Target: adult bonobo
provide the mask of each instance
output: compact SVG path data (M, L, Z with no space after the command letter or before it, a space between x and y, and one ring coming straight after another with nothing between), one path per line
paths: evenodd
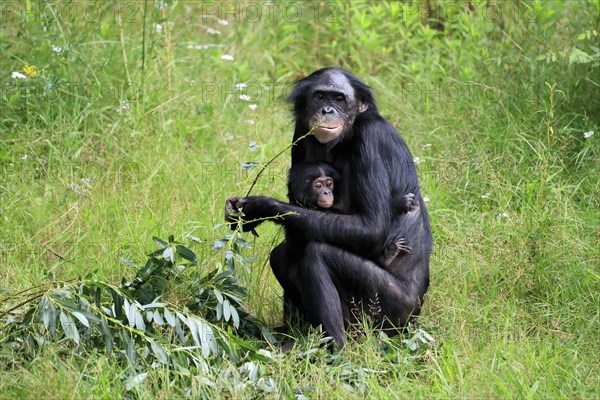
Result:
M418 315L429 283L429 258L432 247L432 236L426 208L422 198L411 153L392 125L380 115L369 87L351 74L338 68L326 68L317 71L297 83L288 100L293 103L296 122L294 141L301 139L292 149L292 163L323 161L331 164L341 175L342 188L338 188L340 207L344 214L304 208L263 196L233 197L226 201L226 219L231 222L237 219L230 214L232 208L244 211L244 230L251 230L267 218L276 217L272 221L283 225L285 229L305 239L297 250L296 243L285 241L273 250L270 258L272 270L285 291L286 310L293 306L314 325L320 324L341 347L345 339L345 322L353 322L357 311L369 315L386 329L404 326L412 316ZM382 268L372 260L398 233L402 232L412 251L399 254L388 268ZM393 201L410 193L415 195L416 207L405 213L399 212ZM311 129L312 134L303 138Z

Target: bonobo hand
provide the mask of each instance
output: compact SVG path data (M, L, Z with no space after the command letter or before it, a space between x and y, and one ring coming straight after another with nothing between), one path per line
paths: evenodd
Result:
M251 231L256 227L262 223L264 218L270 217L269 212L270 206L274 204L275 200L262 196L255 196L243 197L235 196L226 200L225 209L225 221L232 223L242 220L242 230L246 232ZM238 212L241 212L241 215L234 215Z

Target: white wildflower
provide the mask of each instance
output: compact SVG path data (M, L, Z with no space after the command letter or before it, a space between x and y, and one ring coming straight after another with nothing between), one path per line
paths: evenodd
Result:
M91 179L89 178L81 178L81 182L86 185L91 185Z
M221 59L227 61L232 61L234 60L233 56L226 54L222 55L221 54Z
M246 95L240 95L239 97L240 99L245 101L249 101L251 100L250 96Z
M155 27L155 29L157 33L161 33L163 29L163 25L159 24L156 24Z
M118 113L122 113L120 112L125 111L130 109L130 105L128 101L126 100L121 100L120 105L116 107L116 112Z
M22 159L23 161L27 160L28 156L29 155L25 154L21 157L21 161Z
M594 135L594 131L589 131L584 133L584 138L587 139Z
M15 71L13 73L12 71L11 77L14 79L26 79L26 76L19 72Z
M257 104L250 104L248 107L252 110L256 110L257 106Z
M187 49L204 50L209 48L211 46L207 44L191 44L186 46Z
M218 19L218 23L221 25L225 25L224 26L229 24L230 23L226 20L220 19L219 21Z
M251 125L254 125L255 123L255 121L253 120L246 120L247 123Z
M221 35L222 33L221 31L208 27L207 29L207 33L214 35Z
M186 234L186 236L185 237L193 241L198 243L202 243L202 240L199 238L190 234Z
M432 145L431 143L426 143L428 144L423 145L423 149L433 146Z
M423 201L425 202L429 202L431 200L427 197L423 197Z
M237 83L233 86L238 90L243 89L247 87L247 83Z
M413 161L415 164L419 164L423 162L419 157L415 157L413 160Z
M62 47L54 45L52 45L52 51L55 53L59 54L63 52L65 50Z
M504 212L499 214L498 213L498 217L507 218L509 217L508 213Z
M74 183L70 183L68 188L74 192L78 195L83 195L87 194L87 190L83 188L79 185Z
M484 193L486 194L479 196L484 199L486 198L489 198L490 194L488 191L487 193Z

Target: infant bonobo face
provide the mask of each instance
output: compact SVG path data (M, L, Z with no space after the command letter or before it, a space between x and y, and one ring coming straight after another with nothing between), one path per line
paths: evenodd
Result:
M313 197L316 201L315 205L321 208L329 208L333 205L334 201L333 191L334 189L334 181L331 177L325 176L316 178L312 183L311 188L313 193Z

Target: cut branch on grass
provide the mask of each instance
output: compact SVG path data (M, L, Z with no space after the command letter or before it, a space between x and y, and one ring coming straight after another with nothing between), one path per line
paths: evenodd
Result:
M194 252L170 236L168 242L154 238L161 248L151 253L145 265L137 271L135 278L131 281L124 279L120 285L100 280L91 275L83 279L48 283L16 293L19 298L26 293L28 298L21 300L14 296L5 299L20 301L2 313L2 317L22 308L20 321L9 321L1 328L5 333L2 341L25 351L36 351L39 346L66 338L72 340L80 351L102 348L127 364L146 365L157 363L179 369L195 365L198 361L226 355L235 362L244 359L263 359L257 348L240 335L261 336L268 340L272 338L262 323L244 311L243 303L249 292L233 276L231 271L213 271L205 275L195 274L187 287L188 296L178 307L158 299L169 294L168 281L179 276L185 268L198 263ZM130 266L135 264L124 260Z

